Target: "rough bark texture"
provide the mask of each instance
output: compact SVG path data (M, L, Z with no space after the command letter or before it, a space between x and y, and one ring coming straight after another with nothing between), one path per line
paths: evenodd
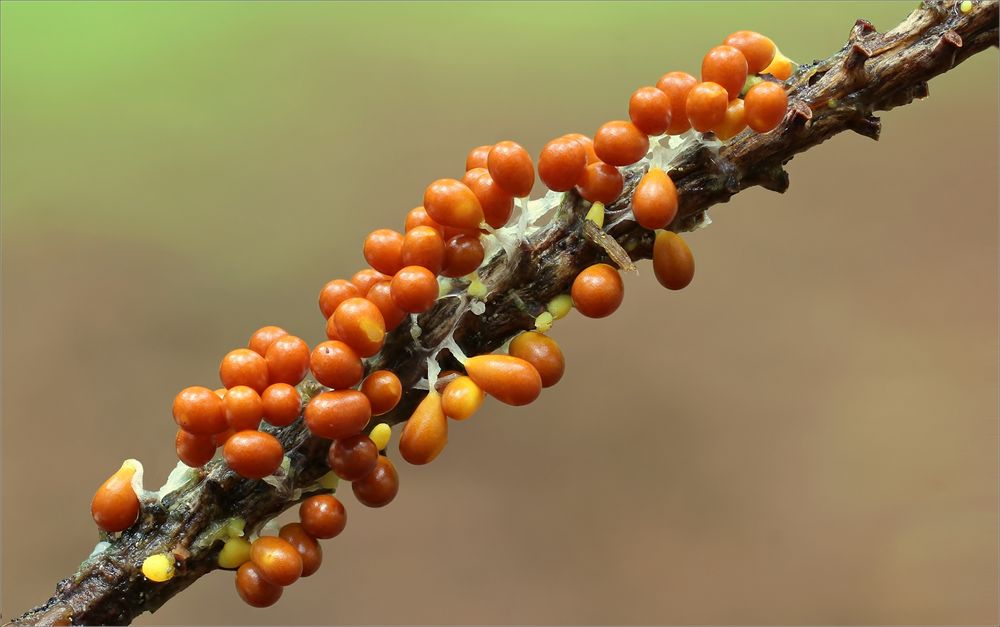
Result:
M670 173L680 194L680 209L671 229L685 232L699 223L705 210L756 184L781 193L789 186L784 166L794 155L848 129L877 140L881 123L872 112L888 110L928 95L928 79L947 71L974 54L998 44L998 0L974 0L970 11L963 13L957 0L928 0L892 31L878 34L866 21L858 19L845 46L827 59L800 66L787 83L790 109L780 127L767 134L743 134L716 152L701 146L688 150ZM247 530L254 530L310 494L322 491L314 482L328 471L326 459L329 441L313 438L300 420L288 428L270 430L281 439L291 463L283 486L242 479L217 459L204 468L193 481L158 502L145 503L139 522L113 541L105 552L84 562L77 572L57 584L55 595L9 624L127 624L143 612L153 611L216 566L220 541L206 541L222 522L237 516L245 518ZM368 362L369 370L388 367L399 375L406 391L398 408L380 419L393 424L404 421L425 393L412 386L426 374L426 358L437 350L452 330L459 346L468 354L491 352L521 330L533 328L535 318L553 297L567 293L576 273L594 262L609 259L606 251L584 227L583 218L590 204L570 192L550 223L521 243L511 260L501 256L479 272L488 290L485 313L473 315L454 298L445 299L417 320L424 334L415 342L406 323L391 334L382 352ZM624 219L608 233L636 260L650 257L653 234ZM164 584L144 579L139 568L147 556L171 552L177 559L177 575ZM627 168L625 193L608 208L608 222L629 208L631 193L646 166ZM446 351L439 354L443 369L458 366ZM305 385L307 394L317 386Z

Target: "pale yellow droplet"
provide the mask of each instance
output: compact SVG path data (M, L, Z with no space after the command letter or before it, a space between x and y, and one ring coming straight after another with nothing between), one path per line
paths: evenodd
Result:
M474 275L469 286L468 285L467 291L470 296L481 299L487 295L487 287L479 280L478 275Z
M218 556L218 563L221 568L230 569L236 569L249 560L250 558L251 543L243 537L232 537L227 540L224 545Z
M974 4L969 0L964 0L960 5L960 11L964 14L970 13Z
M379 423L374 427L369 435L370 439L375 443L379 451L385 450L391 438L391 427L386 423Z
M142 573L148 579L155 582L166 582L174 576L174 559L170 556L166 554L158 554L147 557L142 564Z
M573 308L572 297L568 294L563 294L554 298L548 303L546 308L555 320L561 319L567 315Z
M538 315L535 320L535 326L536 330L543 333L549 331L552 326L554 318L550 312L546 311Z

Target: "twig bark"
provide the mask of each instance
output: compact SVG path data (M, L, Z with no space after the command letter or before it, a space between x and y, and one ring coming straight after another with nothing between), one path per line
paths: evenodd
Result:
M858 19L845 46L827 59L801 66L786 84L789 92L789 111L780 127L767 134L744 134L715 151L700 146L690 149L670 172L680 195L680 209L671 229L685 232L700 223L707 209L754 185L783 193L789 182L783 166L794 156L847 129L877 140L881 121L873 114L928 96L927 80L998 43L998 0L973 0L970 11L962 13L959 0L928 0L894 30L880 34L866 21ZM252 531L310 494L323 491L315 482L328 471L326 455L329 442L312 437L300 421L284 429L271 429L282 441L291 465L280 489L261 481L243 480L218 460L205 467L195 479L158 502L145 503L139 523L122 533L105 552L84 562L76 573L58 583L54 597L9 622L13 625L126 624L145 611L153 611L216 566L220 542L210 542L212 535L224 521L241 516ZM426 359L442 347L450 334L467 355L494 351L517 332L534 327L536 317L555 296L567 293L576 273L594 262L607 260L607 254L584 229L583 218L590 204L570 192L550 223L519 244L510 259L502 255L480 271L481 280L488 288L484 312L478 316L459 306L458 298L444 299L416 321L423 332L415 342L406 323L390 335L381 353L369 361L367 369L389 368L398 374L406 391L397 409L379 420L394 424L405 420L425 393L413 387L426 373ZM636 260L649 258L654 234L625 219L608 232ZM164 584L147 581L139 570L145 557L170 552L178 559L177 575ZM626 169L625 193L607 209L609 220L628 210L631 193L646 167L640 164ZM443 368L459 367L446 350L438 355Z

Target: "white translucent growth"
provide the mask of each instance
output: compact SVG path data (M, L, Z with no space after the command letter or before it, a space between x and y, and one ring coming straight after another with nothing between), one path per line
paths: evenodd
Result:
M441 370L439 363L437 361L435 352L435 358L427 358L427 377L428 389L432 389L436 384L438 376Z
M144 490L143 481L144 469L142 463L135 459L130 458L123 461L122 468L130 467L134 470L130 481L130 485L140 501L144 501L155 500L155 493Z
M189 483L197 479L198 474L197 470L186 465L182 462L178 462L174 469L170 472L165 482L155 494L158 501L162 501L165 496L183 487Z
M290 463L288 456L283 456L282 462L277 470L272 474L263 478L263 481L280 491L287 490L288 486Z
M475 315L480 315L484 313L486 309L485 303L482 301L477 299L472 301L469 305L469 310Z
M448 335L442 347L449 349L454 358L463 365L467 362L469 358L465 354L454 339L454 328ZM437 353L436 352L435 357L436 359Z
M691 231L698 230L708 227L712 224L712 220L709 215L707 209L700 214L699 222L692 224L690 229Z
M111 545L111 543L107 541L99 541L94 548L88 557L87 560L93 559L108 549Z

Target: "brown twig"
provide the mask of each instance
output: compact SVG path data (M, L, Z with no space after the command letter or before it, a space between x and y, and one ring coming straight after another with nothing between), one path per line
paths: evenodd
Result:
M873 114L928 96L927 81L983 50L998 45L998 0L974 0L970 12L962 13L959 0L928 0L892 31L880 33L862 19L856 23L845 46L830 58L800 67L788 82L789 111L780 127L767 134L743 134L716 152L700 145L689 149L670 172L680 195L680 209L671 229L687 231L700 224L707 209L754 185L783 193L789 182L784 166L793 156L847 129L877 140L881 122ZM269 429L281 439L291 463L282 487L240 478L217 459L197 473L196 478L161 500L145 502L139 523L122 533L103 553L84 562L76 573L60 582L52 599L14 619L10 624L126 624L143 612L154 610L215 567L221 542L211 541L212 533L233 516L245 519L247 530L255 530L311 493L323 491L315 482L328 471L326 455L329 442L311 436L300 421L284 429ZM415 321L423 331L415 342L406 323L391 334L381 353L369 361L368 369L389 368L398 374L407 392L396 409L381 419L392 424L404 421L425 393L413 387L426 373L426 359L436 353L443 368L458 368L457 360L446 351L437 352L451 336L468 355L493 351L521 330L533 328L535 319L551 299L567 292L577 272L592 263L608 259L606 251L583 226L589 204L570 192L549 224L519 244L510 259L502 254L479 272L487 290L484 313L477 315L460 306L459 298L444 299ZM624 219L607 232L635 260L650 257L653 234ZM147 555L171 552L177 559L177 575L164 584L144 579L139 568ZM628 210L631 192L646 166L627 168L625 193L606 210L609 219ZM317 391L316 384L304 384L306 394Z

